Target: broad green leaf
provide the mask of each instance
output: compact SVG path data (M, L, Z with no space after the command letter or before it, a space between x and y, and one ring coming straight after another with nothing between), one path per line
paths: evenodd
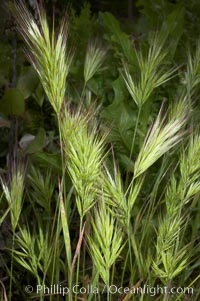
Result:
M113 81L112 85L114 93L114 100L111 105L107 106L102 112L102 117L111 122L115 121L118 123L121 119L122 114L124 114L125 120L123 120L122 124L126 123L128 111L129 111L126 107L124 101L127 95L127 92L124 85L123 81L121 77L119 77L119 78L114 81ZM125 112L126 110L126 114Z
M105 84L103 80L103 77L101 76L97 76L99 77L93 78L89 81L87 85L88 85L88 87L96 96L101 97L101 98L105 96Z
M170 3L169 1L157 0L147 0L149 1L143 0L138 0L137 3L138 8L139 6L140 11L145 17L143 21L144 22L148 21L147 22L147 30L150 30L158 28L159 24L164 20L165 16L169 14L174 8L174 4Z
M183 31L183 25L184 21L185 9L182 7L178 7L178 8L168 15L164 21L161 28L160 34L166 41L167 37L169 41L168 43L169 51L171 55L172 59L174 55L180 39L182 35Z
M44 90L42 86L42 84L39 84L32 95L33 95L34 98L39 105L41 107L42 107L44 100L45 95Z
M111 33L111 36L105 36L115 47L117 46L118 51L123 53L121 54L122 58L126 57L126 60L134 65L137 65L137 61L134 49L134 45L132 40L131 39L128 34L125 33L121 30L119 22L111 13L107 12L103 13L100 13L100 20L102 20L104 26L107 30L110 35Z
M134 164L133 162L127 155L123 154L119 154L119 160L122 165L125 169L125 170L129 172L133 172L134 170Z
M110 13L109 12L105 12L100 14L100 19L101 17L103 21L105 26L112 32L117 35L122 32L121 30L119 21Z
M136 122L136 115L137 111L134 113L133 109L130 104L125 101L127 96L127 92L122 81L121 77L120 77L112 83L112 85L114 92L114 99L113 103L108 106L102 111L101 116L111 129L110 133L108 137L109 141L113 144L119 160L125 169L129 171L133 169L133 165L131 160L129 159L132 141L134 133L134 126Z
M24 74L20 76L17 82L17 87L23 94L25 99L26 99L31 96L31 95L35 90L39 83L39 79L37 74L35 70L31 67L27 67L25 70Z
M52 154L45 152L38 152L33 154L32 153L32 158L35 163L40 165L41 166L45 168L53 168L54 171L60 174L61 174L62 170L61 166L61 159L60 154Z
M7 116L12 115L17 115L15 116L23 115L23 114L25 110L25 102L24 97L22 93L19 89L13 88L11 88L7 90L6 91L0 102L0 112L1 112Z
M117 80L113 81L112 85L114 93L114 100L111 105L108 106L103 110L101 115L103 119L112 123L114 122L118 129L121 134L126 136L127 135L129 130L133 128L134 122L134 113L132 107L125 101L127 97L127 91L125 88L123 81L121 77L120 76Z
M35 138L31 144L27 147L26 152L29 153L34 153L42 150L44 147L46 143L46 134L44 129L42 128L40 128Z

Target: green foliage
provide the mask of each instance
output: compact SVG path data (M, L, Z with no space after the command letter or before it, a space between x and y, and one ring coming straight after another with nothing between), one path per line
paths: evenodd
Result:
M160 69L166 56L166 52L163 51L164 46L162 43L162 36L160 32L160 35L155 35L155 37L150 41L150 45L148 53L146 57L140 52L136 52L137 59L140 71L140 76L138 80L137 79L133 80L126 64L123 64L124 70L124 74L122 73L124 80L128 90L140 110L142 107L149 98L154 89L158 87L168 81L174 72L174 70L171 70L164 72L164 70Z
M109 40L110 45L115 51L115 55L122 59L123 58L125 57L127 61L134 65L136 64L135 55L133 51L132 52L133 47L133 43L127 34L122 31L120 27L119 21L111 14L107 12L105 13L100 13L100 20L102 21L104 28L105 26L106 32L105 38L108 42Z
M16 115L18 116L23 115L23 114L25 110L25 102L24 97L20 90L13 88L11 88L7 90L1 100L0 107L1 112L5 114L7 116Z
M31 201L38 203L42 207L44 208L47 214L51 214L51 201L53 197L54 190L55 184L53 181L51 177L51 172L49 171L44 175L42 174L40 170L36 170L33 166L28 176L29 182L30 180L29 192Z
M39 81L38 77L36 73L32 67L28 67L24 70L24 74L21 75L18 79L17 84L17 88L22 91L25 99L29 98L34 91L37 87L39 83Z
M57 32L55 24L50 26L43 7L33 8L37 21L22 0L9 6L16 19L19 31L26 44L26 53L33 67L28 66L24 58L20 58L20 67L16 62L13 70L17 71L17 80L9 79L12 65L5 66L4 76L0 77L3 88L0 102L2 137L4 152L8 150L8 169L4 158L1 181L2 186L0 226L6 259L2 258L0 264L6 279L10 275L10 283L5 281L5 299L14 300L83 300L119 300L158 301L183 300L188 297L181 294L158 294L153 297L148 294L112 293L102 288L110 285L133 288L146 285L152 286L181 287L191 286L198 289L199 282L199 220L200 166L199 105L195 101L199 93L200 47L195 38L189 36L184 24L188 22L188 11L195 10L189 2L173 4L166 0L147 1L139 0L137 4L141 12L130 33L123 32L119 21L109 12L92 15L90 6L86 4L78 15L70 8L71 22L69 33L67 20L61 22ZM26 294L22 287L28 285L67 286L70 292L65 295L43 292ZM73 294L72 285L80 285L84 288L91 284L98 288L100 294ZM196 51L185 51L186 41L196 44ZM10 229L4 242L4 229L10 220ZM191 298L196 301L200 298L198 290ZM9 54L10 46L4 48Z
M9 184L8 184L1 179L3 190L4 193L7 201L10 208L11 214L11 219L12 229L14 233L18 224L22 206L23 196L24 184L24 180L25 174L24 167L20 165L18 163L13 166L11 177Z
M105 283L108 287L110 283L110 271L111 266L115 263L121 252L123 247L123 234L121 230L116 223L116 221L109 212L108 213L104 203L102 202L99 209L95 211L95 216L93 221L91 222L93 231L93 235L87 237L89 242L89 253L90 251L95 266L98 272L101 276Z
M37 134L34 139L28 146L26 149L26 153L31 154L31 153L35 153L40 151L43 150L44 147L46 143L46 134L44 129L42 128L40 128Z

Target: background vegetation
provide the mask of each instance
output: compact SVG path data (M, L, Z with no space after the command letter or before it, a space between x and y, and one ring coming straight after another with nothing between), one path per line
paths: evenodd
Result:
M0 173L1 177L0 222L0 270L1 300L170 300L199 300L200 269L199 252L200 209L199 204L200 176L199 91L200 58L199 25L200 4L196 1L143 0L122 2L118 1L71 1L68 7L67 24L62 23L67 8L65 1L43 1L48 16L41 14L42 8L37 9L34 1L26 1L24 6L6 6L7 1L2 1L1 17L0 67ZM174 287L193 287L193 294L158 294L154 296L147 294L110 294L103 288L112 284L133 289L144 285ZM53 285L68 286L70 293L65 296L41 292L36 295L36 285ZM71 288L75 284L96 286L101 294L71 294ZM27 285L33 285L33 291L30 295L24 290Z

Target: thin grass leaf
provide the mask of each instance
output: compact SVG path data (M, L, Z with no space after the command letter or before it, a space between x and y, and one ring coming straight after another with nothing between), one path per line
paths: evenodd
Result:
M72 266L71 270L73 273L73 269L74 269L77 258L80 251L83 240L84 233L85 229L86 223L84 223L82 230L80 234L79 240L77 244L75 254L72 262Z
M15 235L16 240L15 240L17 244L20 249L20 252L18 251L13 250L14 259L27 270L31 271L31 273L37 277L38 275L38 257L35 248L35 241L36 241L34 236L31 236L30 231L27 226L27 229L23 228L20 229L20 235ZM21 255L19 254L22 253Z
M186 72L185 71L184 77L182 81L185 86L186 86L186 90L188 97L190 97L194 94L198 84L199 84L200 80L200 41L198 41L194 55L193 55L189 52L188 56L188 60Z
M106 55L106 50L100 49L102 48L97 47L96 43L89 43L88 46L85 59L84 66L84 79L86 84L94 75L96 73L99 71L102 65Z
M8 184L3 180L1 178L1 180L3 191L11 211L11 221L13 232L15 232L16 227L17 227L22 208L23 197L24 189L24 185L25 171L24 166L19 164L20 163L14 163L13 167L12 168L11 177Z
M130 72L127 64L123 60L123 70L121 73L127 88L132 98L140 109L146 103L153 91L153 90L171 79L174 75L176 69L174 67L170 70L165 70L162 66L164 60L168 53L166 49L164 51L164 45L160 38L159 34L155 34L155 35L150 42L150 46L146 58L142 52L135 49L136 55L140 69L140 74L139 78L133 78Z
M62 194L62 190L61 185L59 185L59 189L60 203L60 208L61 220L63 232L65 245L67 260L68 264L68 268L71 269L72 261L71 241L70 239L69 228L66 211L65 209L64 202Z
M118 226L115 219L107 209L104 203L102 203L99 209L95 208L94 217L92 220L92 225L93 235L87 237L89 245L89 251L91 255L94 264L97 270L106 284L109 285L110 273L110 269L111 267L119 256L124 246L123 241L123 235L121 230Z
M102 175L103 189L104 199L107 204L112 206L110 210L116 217L116 218L126 226L128 231L130 222L133 207L139 193L141 189L144 178L142 177L135 180L137 181L132 180L126 192L124 190L122 179L119 170L114 165L114 176L112 176L108 169L105 166L105 174ZM99 191L100 195L103 191Z
M2 216L1 215L0 222L0 227L1 225L10 211L11 209L11 207L8 207Z
M33 200L45 209L48 215L51 213L51 199L52 201L54 191L55 183L52 178L52 174L50 170L49 170L44 174L42 174L40 170L32 166L30 169L30 173L28 175L28 179L30 183L29 196L30 194L31 203Z
M1 285L3 290L1 294L2 299L0 300L4 301L2 300L7 301L8 301L7 294L6 295L6 290L5 286L1 280L0 281L0 285Z

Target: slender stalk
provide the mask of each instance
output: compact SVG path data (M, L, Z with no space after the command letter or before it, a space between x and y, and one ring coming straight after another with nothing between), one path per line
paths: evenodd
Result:
M108 268L107 275L108 282L107 285L107 301L110 301L110 294L109 290L110 282L110 272Z
M83 103L83 98L85 93L87 82L84 82L84 84L81 94L80 99L82 105Z
M59 231L60 225L59 211L58 208L59 204L58 202L56 208L55 213L55 217L53 221L52 231L51 235L51 239L54 238L55 242L55 246L52 257L53 257L52 270L51 284L52 283L54 283L55 269L57 266L58 268L58 262L56 265L56 260L59 256L58 255L58 249L59 251L58 244ZM56 215L58 215L57 225L56 229L56 233L54 237L54 231L53 231L56 224ZM53 295L51 293L50 297L50 301L54 300L53 299Z
M10 274L10 278L9 293L9 300L12 301L12 285L13 273L13 269L14 255L15 239L15 231L14 231L12 239L12 246L11 259L11 263Z
M111 285L114 284L114 280L115 270L115 263L114 263L112 268L111 279ZM112 301L112 294L110 297L110 301Z
M52 273L51 282L54 283L55 279L55 274L56 272L54 271L59 270L59 264L58 261L56 265L56 260L59 256L58 251L59 250L58 245L59 245L58 242L59 232L60 224L60 220L58 216L58 218L56 231L55 240L55 247L53 257L52 269ZM52 301L53 297L54 296L50 295L50 301Z
M79 278L80 262L80 249L78 253L77 263L76 278L76 285L78 285ZM80 216L80 224L79 233L79 237L80 237L82 229L83 222L83 218L84 217ZM75 296L75 301L77 301L77 293Z
M133 153L133 149L135 142L136 135L138 127L140 117L141 113L141 111L142 107L140 105L138 111L136 122L136 123L134 131L134 134L131 146L130 156L130 160L131 158Z
M132 242L132 247L134 251L134 255L135 255L138 268L140 276L141 277L142 277L142 273L141 266L140 257L138 251L138 247L135 240L134 233L131 235L130 233L131 244Z
M65 204L66 196L66 192L65 175L65 167L64 152L63 141L62 137L62 133L61 116L58 115L57 118L58 122L59 134L60 147L61 153L62 171L62 186L63 192L64 202ZM72 278L71 267L68 266L68 280L69 294L70 295L66 296L66 300L69 299L69 301L72 301Z
M134 131L134 133L132 141L130 154L129 158L131 159L132 158L133 150L135 142L136 135L139 123L141 112L141 107L140 105L137 116L136 123ZM127 173L125 183L125 187L129 186L128 185L129 175L130 175L128 171Z
M167 285L167 291L164 295L163 301L168 301L169 299L170 293L168 291L171 286L171 281L169 281Z
M87 250L86 249L86 245L87 244L83 243L83 266L82 273L82 277L84 280L85 273L86 259ZM86 213L86 224L89 224L89 218L87 217L89 217Z
M43 301L44 299L44 294L42 290L40 290L40 301ZM37 282L39 286L40 284L40 278L37 272Z
M130 216L129 216L127 228L128 230L128 247L129 251L128 254L129 252L130 265L130 269L131 273L130 280L131 285L132 285L132 281L133 281L132 277L133 261L132 256L131 241L131 229L130 220Z
M61 118L58 114L57 119L58 123L59 135L60 148L61 154L62 170L62 178L63 182L64 196L64 200L65 198L65 180L64 182L65 177L65 173L64 160L64 156L63 141L62 137L61 122Z
M123 288L124 278L124 277L127 265L128 261L128 258L131 258L129 256L130 248L128 248L128 249L125 260L123 267L123 270L121 280L121 285Z

